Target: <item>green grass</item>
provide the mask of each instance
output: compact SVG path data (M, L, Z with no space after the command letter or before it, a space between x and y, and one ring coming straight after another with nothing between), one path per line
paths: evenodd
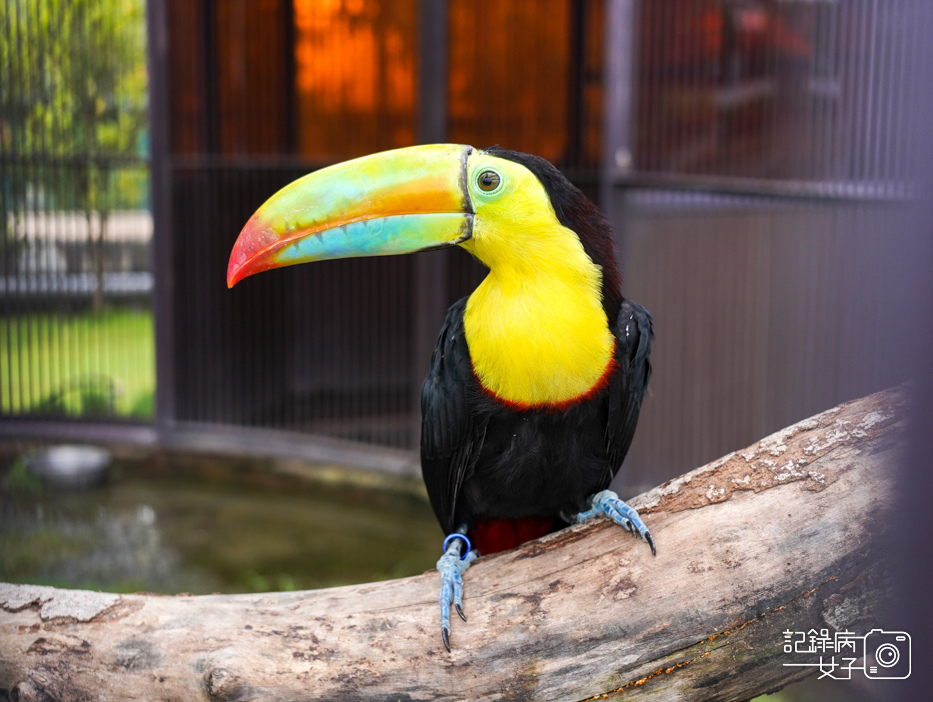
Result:
M155 385L155 364L153 322L150 310L110 309L98 314L86 312L72 314L38 313L0 317L0 413L8 415L32 414L78 416L119 416L147 419L152 417Z

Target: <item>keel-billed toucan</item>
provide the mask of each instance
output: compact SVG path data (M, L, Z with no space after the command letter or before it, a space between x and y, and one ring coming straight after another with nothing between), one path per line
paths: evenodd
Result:
M398 254L458 244L490 268L487 276L472 294L450 307L422 389L422 470L431 504L447 536L440 561L442 638L449 651L451 602L462 618L462 573L477 554L505 549L596 514L606 514L655 547L650 533L635 511L607 489L629 449L650 373L651 317L642 307L622 298L610 226L595 206L552 165L541 158L495 147L483 150L461 145L423 145L379 153L319 170L290 184L269 199L249 220L233 248L227 274L229 287L250 274L281 266L340 257Z

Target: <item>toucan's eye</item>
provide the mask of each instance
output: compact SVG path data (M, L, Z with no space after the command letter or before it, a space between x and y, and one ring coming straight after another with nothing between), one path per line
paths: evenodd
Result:
M491 192L497 189L500 183L500 177L498 173L492 170L485 170L478 175L477 184L480 189L485 192Z

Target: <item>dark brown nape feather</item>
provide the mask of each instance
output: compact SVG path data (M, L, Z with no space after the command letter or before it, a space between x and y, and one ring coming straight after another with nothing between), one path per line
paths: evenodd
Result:
M614 252L613 232L606 218L595 205L554 166L546 160L537 156L494 146L484 150L489 154L521 164L533 173L545 188L560 223L578 235L586 253L592 261L602 268L602 296L603 306L610 324L615 323L622 300L620 276Z

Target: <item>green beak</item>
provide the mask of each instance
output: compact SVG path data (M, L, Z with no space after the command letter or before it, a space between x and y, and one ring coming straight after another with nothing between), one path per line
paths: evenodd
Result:
M466 184L466 164L473 147L443 144L410 147L375 154L322 169L293 182L274 195L260 207L243 228L232 250L227 273L228 288L252 274L278 267L313 261L351 257L400 254L455 245L472 237L473 212Z

